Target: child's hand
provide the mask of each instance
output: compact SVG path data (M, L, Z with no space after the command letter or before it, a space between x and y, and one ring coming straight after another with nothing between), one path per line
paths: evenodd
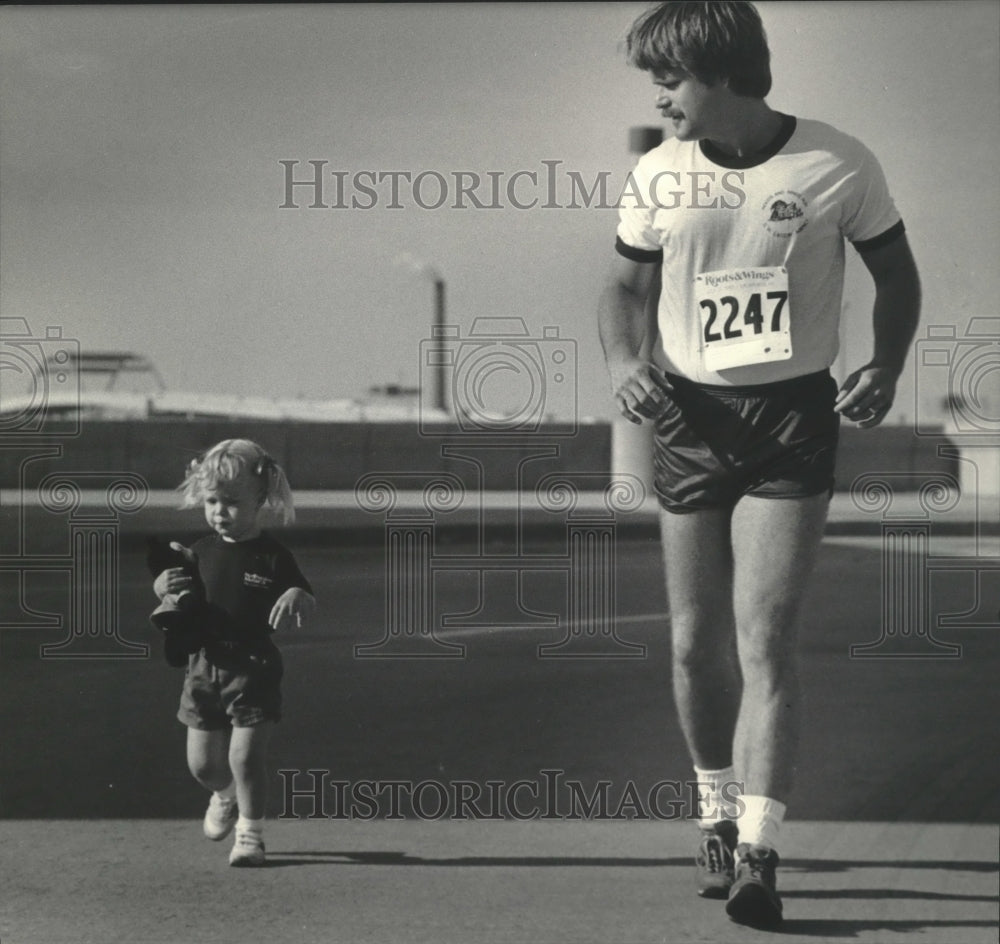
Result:
M269 624L274 630L279 630L293 620L298 628L302 627L304 621L313 611L315 607L315 598L302 588L294 587L287 590L278 598L269 616Z
M190 549L177 542L170 542L168 551L164 552L155 547L157 559L162 560L161 566L166 563L185 562L186 566L165 567L156 576L153 587L154 591L161 600L168 594L179 595L194 589L194 581L191 570L197 567L197 555ZM152 567L156 566L151 555L149 562Z
M161 600L169 594L177 596L193 589L194 581L191 575L182 568L170 568L161 572L156 578L153 585L154 591Z

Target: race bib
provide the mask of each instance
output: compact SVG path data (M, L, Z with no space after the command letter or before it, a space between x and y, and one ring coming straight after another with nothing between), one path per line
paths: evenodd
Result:
M773 361L789 359L792 355L790 328L791 314L788 295L788 275L785 267L757 267L700 273L695 279L695 295L701 323L701 348L703 365L709 372Z

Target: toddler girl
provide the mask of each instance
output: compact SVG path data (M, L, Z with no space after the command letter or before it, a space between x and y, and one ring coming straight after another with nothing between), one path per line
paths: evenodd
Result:
M281 515L285 525L294 519L292 496L284 472L260 446L248 440L236 439L222 441L191 463L182 486L184 507L202 506L212 534L197 540L190 549L175 545L189 564L161 570L153 585L163 609L196 596L195 603L177 607L174 619L189 620L202 646L189 654L177 718L188 727L187 759L192 775L213 794L204 818L204 833L211 840L222 841L236 828L235 842L228 861L234 866L262 866L266 860L262 832L267 790L266 748L274 725L281 717L282 658L271 638L271 632L302 623L315 607L312 591L290 551L261 528L261 517L268 507Z

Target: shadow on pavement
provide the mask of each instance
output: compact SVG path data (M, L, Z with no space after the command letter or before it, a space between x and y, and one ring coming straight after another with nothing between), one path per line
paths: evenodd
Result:
M389 865L464 867L598 867L602 868L692 866L692 857L663 858L578 856L466 856L439 858L429 858L398 852L321 851L291 851L280 853L269 853L267 867L280 867L296 865Z
M928 931L935 929L980 928L996 928L995 922L974 920L906 920L884 919L857 919L851 920L829 919L818 920L802 919L785 919L779 929L775 933L785 935L796 935L827 940L842 938L848 939L857 937L863 932L887 931L897 933Z
M833 889L811 890L805 889L781 890L781 898L788 899L836 900L841 899L872 900L917 900L940 901L985 902L999 902L998 896L984 895L969 895L907 889L866 888L868 889Z
M808 859L790 858L781 860L781 868L820 873L843 872L861 868L876 869L902 869L945 870L992 873L998 871L998 863L994 861L944 860L866 860L857 861L830 859Z

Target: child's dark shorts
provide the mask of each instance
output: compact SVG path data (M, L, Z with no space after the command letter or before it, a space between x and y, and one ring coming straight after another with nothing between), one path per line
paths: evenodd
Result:
M206 655L204 648L191 656L186 671L177 718L188 727L206 731L221 730L231 727L251 727L262 723L280 721L282 704L280 684L283 674L283 662L278 648L272 645L252 659L247 653L230 656Z
M672 389L667 403L655 421L654 460L654 486L661 506L669 512L681 513L711 509L732 508L743 495L767 498L802 498L825 493L832 495L840 418L833 408L838 386L827 370L793 379L751 387L736 387L699 384L668 374Z

